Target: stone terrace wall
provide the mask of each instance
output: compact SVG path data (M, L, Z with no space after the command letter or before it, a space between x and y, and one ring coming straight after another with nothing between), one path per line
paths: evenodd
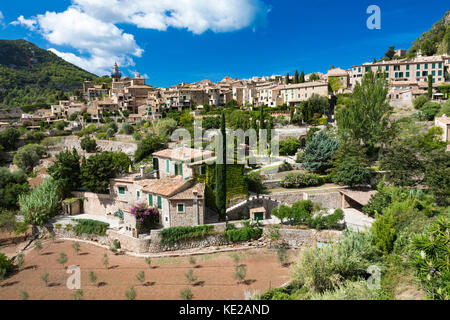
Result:
M317 193L313 194L305 193L305 197L304 200L310 200L314 202L314 203L318 203L322 205L324 208L331 209L336 209L341 208L341 193L339 192L329 192L327 193Z
M123 210L126 209L125 203L119 201L113 200L109 194L99 194L88 192L73 192L75 197L84 198L83 205L84 213L95 215L99 215L103 216L109 213L114 213L121 209Z
M141 239L142 238L134 238L130 236L120 233L114 230L110 230L108 235L111 243L115 240L119 240L122 249L140 254L149 252L151 239L149 237Z
M123 152L132 157L137 149L137 144L133 143L117 141L101 140L96 140L98 148L102 151L106 151ZM80 147L81 140L79 137L73 136L69 136L65 137L61 137L61 144L65 150L65 148L72 150L74 147L78 152L82 152L81 145Z
M300 191L288 191L286 192L274 193L269 195L271 199L277 200L281 202L282 204L291 205L296 202L305 200L304 197L304 193Z
M298 248L308 246L312 246L318 242L333 242L339 239L343 232L339 231L329 230L319 231L312 229L279 229L280 239L291 247L296 247ZM271 228L266 226L263 230L263 236L270 237Z
M214 230L216 234L211 235L203 239L195 241L191 241L177 244L173 246L161 245L161 230L152 230L150 237L150 243L148 251L153 253L171 251L183 250L197 248L204 248L214 246L220 246L228 244L223 236L223 234L226 228L226 223L220 223L218 224L213 224Z

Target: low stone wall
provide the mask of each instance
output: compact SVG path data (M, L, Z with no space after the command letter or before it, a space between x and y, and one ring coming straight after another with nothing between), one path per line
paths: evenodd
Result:
M79 239L82 240L96 242L102 245L110 246L112 244L113 240L107 235L108 236L103 236L93 235L83 234L79 236L75 234L76 233L72 230L67 230L63 228L59 229L53 228L54 233L57 238ZM107 231L108 235L109 231Z
M337 241L342 234L342 231L330 231L332 230L319 231L312 229L278 229L279 236L281 241L287 244L291 247L299 248L302 247L315 245L318 242L332 242ZM270 233L272 229L269 227L265 227L263 230L263 236L270 238Z
M287 191L289 192L274 193L269 195L271 199L277 200L281 202L282 204L291 205L296 202L305 200L304 197L304 193L300 191Z
M199 240L192 241L180 243L173 246L161 245L161 234L162 230L152 230L149 241L150 243L148 251L153 253L171 251L183 250L197 248L204 248L214 246L219 246L226 245L227 243L223 235L223 234L226 229L226 223L212 224L215 233L203 239Z
M268 189L271 189L280 188L281 184L280 186L282 180L265 180L267 181L263 181L263 186Z
M108 234L109 240L110 238L111 243L115 240L119 240L122 249L140 254L150 252L151 242L150 238L134 238L130 236L120 233L114 230L109 230Z
M113 200L109 194L99 194L88 192L73 192L74 196L80 198L84 198L83 203L83 207L84 213L88 213L88 214L104 216L108 213L114 213L121 209L123 210L127 208L126 204L122 203L123 202Z
M97 145L100 150L104 151L123 152L132 157L137 149L137 143L123 142L119 141L99 140L96 139ZM81 144L81 139L75 136L69 136L67 137L61 137L61 144L66 148L70 150L74 148L78 151L82 153Z
M329 209L336 209L341 208L341 193L337 191L338 192L316 193L305 193L304 201L305 200L310 200L314 202L314 203L318 203L322 205L324 208Z

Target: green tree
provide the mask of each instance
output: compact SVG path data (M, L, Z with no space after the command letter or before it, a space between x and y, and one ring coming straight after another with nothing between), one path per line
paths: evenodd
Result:
M19 139L21 135L18 129L14 128L7 128L7 129L0 131L0 145L3 146L4 150L7 151L12 151L16 149L16 146Z
M305 83L305 75L304 71L302 71L300 76L298 84L299 83Z
M298 70L296 70L295 73L294 78L294 82L292 83L296 84L300 83L300 78Z
M290 77L289 73L287 73L285 79L285 84L288 85L290 84Z
M374 243L377 248L383 252L387 254L391 252L393 248L394 243L396 239L396 231L395 227L396 221L396 217L394 211L388 208L382 215L377 213L375 215L375 221L372 226L372 232L374 236Z
M311 172L315 172L322 173L326 170L331 167L331 160L339 145L337 141L333 138L328 135L323 131L322 131L315 135L312 139L307 145L303 153L303 167L307 170Z
M164 147L166 143L165 139L159 136L153 135L147 135L139 144L137 149L135 153L135 162L137 163L145 159L150 156L155 152L160 150Z
M420 110L423 106L423 105L429 101L429 99L427 95L422 95L413 100L413 104L415 109Z
M430 74L428 76L428 86L427 95L429 99L431 99L433 95L433 76L434 75Z
M450 206L450 155L448 152L444 152L440 150L436 150L430 154L426 161L424 165L425 169L425 175L424 182L425 184L434 196L438 204L446 207Z
M29 190L29 185L27 179L27 177L21 169L12 173L5 167L0 167L0 208L11 210L19 209L18 202L18 197L23 194L26 194Z
M227 208L226 199L227 188L226 181L226 158L227 160L226 148L227 138L226 140L225 113L222 111L221 122L222 150L222 154L218 156L216 163L216 171L215 175L216 179L216 206L218 210L219 216L221 220L226 220L226 206Z
M395 55L395 48L394 46L390 46L388 51L385 53L385 57L389 60L393 60L392 59Z
M383 77L376 75L370 70L363 78L361 84L356 84L350 105L339 109L336 114L336 118L338 127L338 132L341 141L354 140L359 143L368 150L369 154L373 154L376 146L389 140L392 135L392 131L390 117L393 109L388 102L388 88Z
M53 179L58 182L65 197L69 195L71 191L77 190L81 186L80 177L81 172L80 165L80 157L77 152L75 148L71 152L67 150L59 153L56 157L56 160L51 167L48 168L48 172Z
M57 262L62 265L63 269L64 268L66 263L67 263L68 259L67 254L66 254L63 252L62 251L57 259Z
M370 177L371 179L370 171L364 167L354 158L347 158L340 162L337 167L332 169L332 179L334 183L339 184L347 185L353 188L359 186L364 186L370 184Z
M95 140L96 139L91 139L90 137L86 137L81 140L80 145L82 149L89 153L93 153L97 151L97 144Z
M315 73L312 73L309 78L310 83L311 82L316 81L320 79L319 75Z
M36 165L38 165L40 160L45 153L46 152L45 147L37 144L28 144L18 150L14 157L13 161L15 165L27 173L30 173Z
M441 106L439 103L433 102L430 101L430 102L425 103L422 107L420 111L420 113L426 121L433 121L435 117L439 112L441 108Z

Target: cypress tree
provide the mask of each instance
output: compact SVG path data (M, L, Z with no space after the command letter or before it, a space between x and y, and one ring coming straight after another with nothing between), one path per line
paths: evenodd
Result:
M286 77L285 81L286 85L289 85L290 83L290 76L288 72L286 75Z
M261 130L265 129L264 118L264 107L263 104L260 108L260 130Z
M430 75L428 75L428 98L431 99L432 99L433 91L433 77L430 73Z
M294 80L294 84L296 84L300 83L300 79L298 70L296 70L295 73Z
M222 112L221 124L222 144L222 158L223 164L216 163L216 206L218 210L219 216L223 222L226 218L226 158L227 160L226 153L226 135L225 118L225 114L226 113ZM220 158L218 156L218 161Z
M305 75L304 71L302 71L300 77L298 84L299 83L305 83Z

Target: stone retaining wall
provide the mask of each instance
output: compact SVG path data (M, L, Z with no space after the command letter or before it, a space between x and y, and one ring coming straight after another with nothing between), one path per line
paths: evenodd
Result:
M96 140L97 146L102 151L124 152L126 154L130 156L134 156L134 154L137 149L137 143L130 143L118 141L102 140ZM66 137L61 137L61 145L65 148L72 150L74 147L78 152L82 152L81 145L80 146L81 140L79 137L73 136L68 136Z
M337 241L342 234L342 231L333 231L331 230L319 231L312 229L278 229L278 233L280 237L279 240L287 244L291 247L295 247L297 248L314 245L318 242L332 242ZM263 230L263 236L269 238L270 238L270 233L272 229L269 227L264 227Z

